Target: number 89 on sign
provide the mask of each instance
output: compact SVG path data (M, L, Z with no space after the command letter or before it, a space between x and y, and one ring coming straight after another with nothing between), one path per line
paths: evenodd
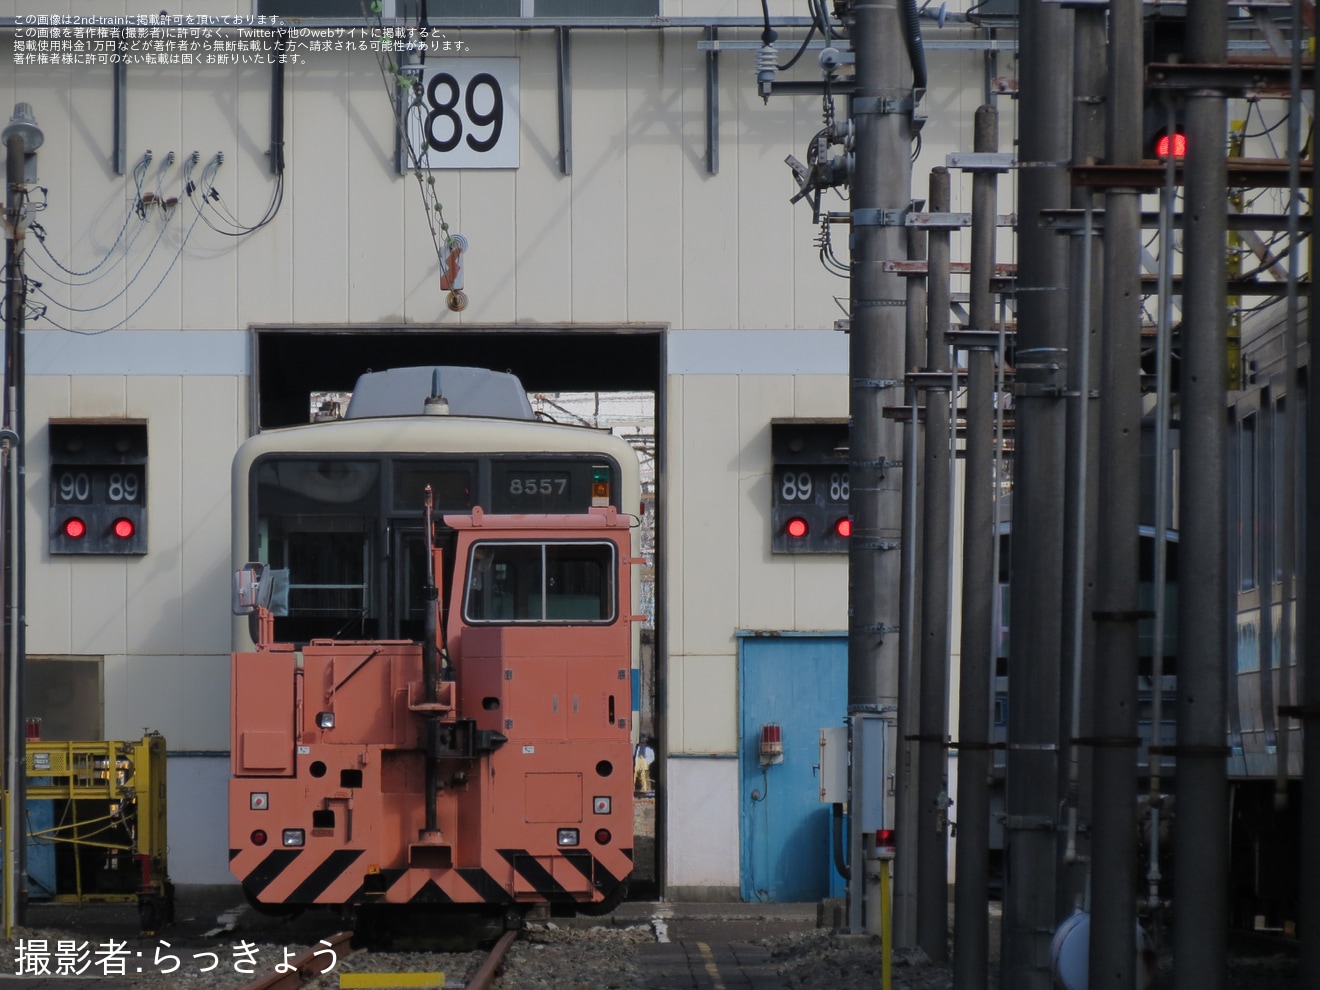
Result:
M826 502L846 504L849 500L850 490L848 471L830 467L793 467L780 469L776 476L776 500L778 504Z
M517 168L519 164L519 60L515 58L451 58L428 62L420 80L420 91L403 90L407 117L407 133L412 153L402 164L404 171L411 171L414 165L426 170L450 169Z

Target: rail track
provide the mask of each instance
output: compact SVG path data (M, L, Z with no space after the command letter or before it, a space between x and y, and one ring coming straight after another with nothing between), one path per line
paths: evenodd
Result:
M351 947L354 932L342 931L326 938L289 961L286 971L272 971L243 986L240 990L300 990L323 974L324 968L322 960L316 957L329 949L334 951L339 959L357 951ZM498 969L519 933L516 929L505 932L496 942L474 974L464 982L446 981L443 985L450 989L462 987L466 990L488 990L493 983ZM342 980L336 982L341 986L345 985ZM366 983L354 983L365 987Z
M273 970L245 985L241 990L298 990L313 977L320 975L323 968L319 960L315 958L317 950L327 943L340 959L351 951L352 931L342 931L329 936L320 943L317 948L309 948L289 962L292 969L284 972Z

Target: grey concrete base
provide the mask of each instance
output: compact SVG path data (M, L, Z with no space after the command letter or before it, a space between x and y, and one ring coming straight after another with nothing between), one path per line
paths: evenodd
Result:
M826 898L817 905L816 928L827 928L837 932L844 928L847 922L846 898Z
M673 902L721 903L741 901L739 888L732 886L668 886L665 891L666 899Z

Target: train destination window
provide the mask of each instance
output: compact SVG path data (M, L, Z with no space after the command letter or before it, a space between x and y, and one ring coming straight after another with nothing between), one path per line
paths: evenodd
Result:
M609 623L615 617L614 545L610 543L524 542L480 542L472 548L465 599L465 620L470 623Z
M319 513L330 512L375 514L378 510L380 483L380 464L373 460L353 460L338 458L274 458L261 461L256 467L257 509L259 517L282 513Z
M550 513L583 512L592 506L613 504L610 494L612 471L609 465L580 461L557 460L535 461L520 459L516 461L495 461L491 467L492 484L491 511L497 513Z
M424 501L425 486L430 485L433 492L434 505L436 513L471 510L472 504L474 466L470 464L449 464L439 465L433 462L400 461L395 464L393 475L393 507L395 511L407 512L411 511L420 512Z

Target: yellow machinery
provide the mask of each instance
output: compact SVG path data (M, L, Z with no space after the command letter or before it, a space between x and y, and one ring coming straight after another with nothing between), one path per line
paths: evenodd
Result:
M173 919L173 888L167 872L166 802L166 740L152 732L136 742L106 741L26 741L26 789L29 886L33 899L45 897L64 903L138 902L141 928L149 933Z

